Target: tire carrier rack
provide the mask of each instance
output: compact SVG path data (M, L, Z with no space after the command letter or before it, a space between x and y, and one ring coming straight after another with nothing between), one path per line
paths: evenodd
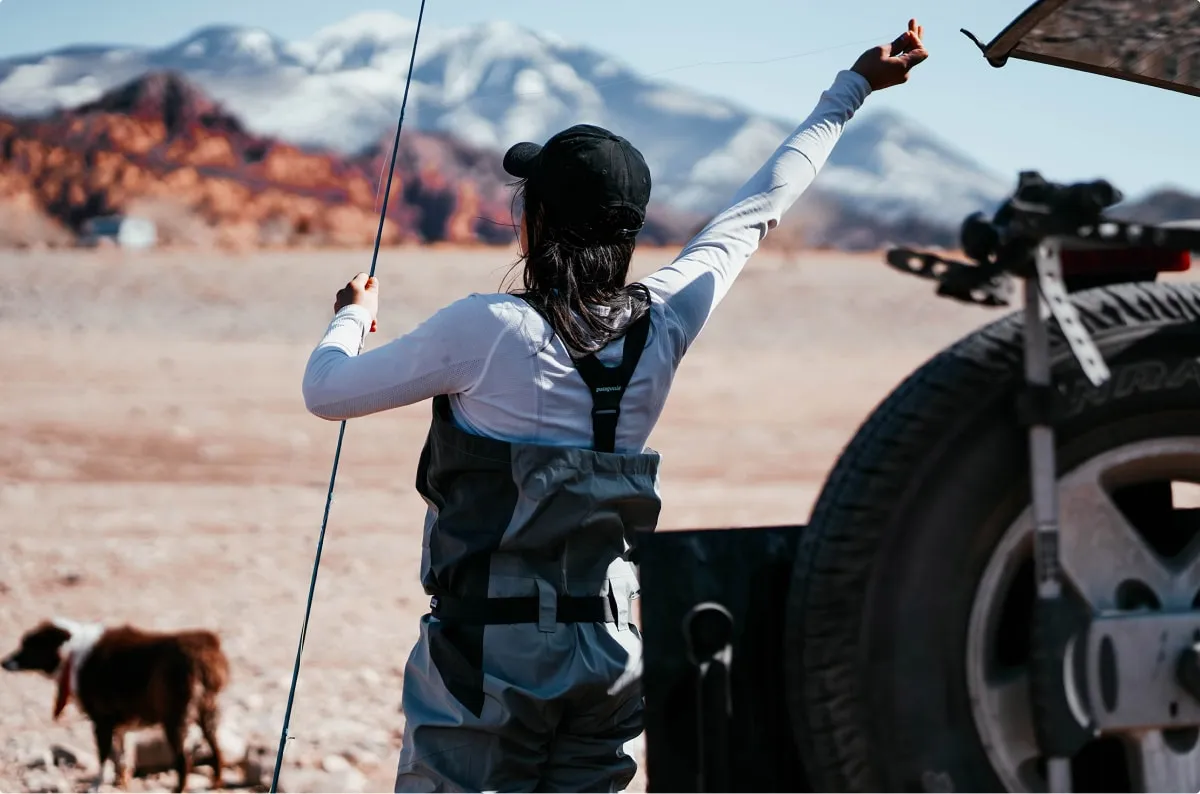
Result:
M1140 225L1103 218L1103 210L1121 200L1121 193L1104 181L1062 186L1047 182L1037 172L1022 172L1015 193L989 222L981 212L968 217L962 226L963 249L975 264L947 259L931 253L896 248L888 252L887 262L898 270L939 282L937 294L965 302L991 306L1007 306L1013 276L1024 280L1024 387L1019 396L1018 414L1028 430L1036 596L1031 631L1031 693L1035 735L1046 762L1047 781L1051 792L1071 792L1070 758L1101 731L1148 727L1200 726L1200 612L1096 614L1081 628L1067 596L1059 550L1059 518L1054 420L1060 394L1053 383L1049 319L1052 315L1086 377L1097 388L1109 379L1109 370L1070 301L1063 277L1063 247L1200 250L1200 230ZM1162 686L1152 687L1155 658L1164 650L1173 662L1174 687L1182 697L1162 697Z

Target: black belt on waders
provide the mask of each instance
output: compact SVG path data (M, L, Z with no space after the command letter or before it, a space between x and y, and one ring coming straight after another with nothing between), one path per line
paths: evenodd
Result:
M464 598L433 596L430 605L430 614L441 621L477 625L506 625L538 622L541 606L538 597L486 597ZM557 598L556 621L561 623L616 622L618 614L614 596L560 597Z
M571 359L591 393L592 399L593 451L614 453L621 400L639 361L648 337L651 314L648 306L646 312L627 328L620 364L608 368L593 354ZM538 622L542 605L537 596L521 597L457 596L446 594L436 594L430 600L430 615L446 623L469 625L506 625ZM561 595L557 597L555 623L617 622L618 606L611 592L608 596L577 596Z

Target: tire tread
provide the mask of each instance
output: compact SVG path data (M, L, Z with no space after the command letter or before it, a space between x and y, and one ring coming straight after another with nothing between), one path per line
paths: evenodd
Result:
M790 706L799 748L813 791L881 791L884 782L872 763L866 707L859 695L859 638L869 581L888 526L888 515L918 478L918 465L952 440L965 414L998 389L1011 388L1022 372L1023 314L1019 309L986 325L939 352L897 386L876 408L840 454L817 500L808 526L800 539L789 598L786 642ZM1200 284L1155 282L1112 286L1071 295L1085 327L1094 334L1126 328L1200 322ZM1054 324L1051 328L1052 355L1066 346Z

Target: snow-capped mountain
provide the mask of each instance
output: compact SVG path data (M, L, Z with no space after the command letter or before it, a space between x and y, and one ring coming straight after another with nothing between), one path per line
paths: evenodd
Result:
M448 133L469 144L500 149L520 140L542 140L565 126L583 121L603 125L633 140L643 152L655 176L655 201L683 210L711 211L731 195L793 127L794 121L756 116L732 102L651 80L595 50L503 21L464 28L422 30L405 122L419 129ZM409 62L416 23L385 11L352 16L305 41L286 42L263 30L225 26L206 27L162 48L84 46L0 61L0 113L38 114L96 99L102 92L149 71L173 70L181 73L243 120L251 131L348 153L376 142L394 128ZM852 202L855 210L891 222L908 218L954 226L970 211L989 208L1011 188L1012 179L996 176L900 114L868 111L854 120L814 187L826 199Z

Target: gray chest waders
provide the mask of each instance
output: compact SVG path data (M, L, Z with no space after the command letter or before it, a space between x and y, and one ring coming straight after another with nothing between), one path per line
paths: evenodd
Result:
M430 601L429 654L450 693L477 718L484 707L484 638L486 627L535 623L541 631L554 631L557 624L614 623L625 629L635 585L627 552L641 532L654 530L660 510L657 482L658 453L617 454L614 450L621 400L648 339L650 310L627 329L621 364L608 368L591 355L574 362L592 393L593 450L505 442L465 432L454 425L448 397L434 399L432 424L419 462L416 486L429 507L422 577Z

